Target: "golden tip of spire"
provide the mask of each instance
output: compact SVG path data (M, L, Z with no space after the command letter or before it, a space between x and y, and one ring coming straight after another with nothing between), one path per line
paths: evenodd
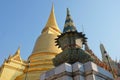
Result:
M52 1L52 10L54 7L54 3Z
M20 47L22 46L18 46L18 50L20 50Z
M60 33L60 31L57 24L55 15L54 10L54 4L52 4L52 8L48 19L47 23L45 27L42 31L42 33L46 31L50 28L51 28L56 31Z
M20 51L21 46L18 46L17 52L19 49Z
M20 46L19 46L15 54L20 54Z
M52 1L52 7L51 12L55 13L54 12L54 3Z

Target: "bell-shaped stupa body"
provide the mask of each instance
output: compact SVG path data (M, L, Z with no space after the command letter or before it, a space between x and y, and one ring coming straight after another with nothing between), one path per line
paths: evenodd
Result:
M56 47L55 44L55 40L54 39L58 36L56 35L60 35L60 33L61 33L59 28L58 27L55 16L54 11L54 6L52 6L52 9L47 23L45 27L42 31L42 33L38 38L35 44L32 54L33 55L37 53L45 52L54 53L59 53L61 50Z
M30 61L29 66L29 67L25 69L25 74L21 76L17 77L19 78L15 80L24 80L26 78L28 80L39 80L41 73L46 71L52 68L54 68L52 60L55 56L56 55L61 52L61 49L56 46L55 45L55 37L56 39L59 34L60 36L60 32L61 33L59 28L58 27L55 16L54 11L54 6L52 6L52 9L46 25L44 29L43 29L41 34L37 39L31 55L29 56L28 60Z

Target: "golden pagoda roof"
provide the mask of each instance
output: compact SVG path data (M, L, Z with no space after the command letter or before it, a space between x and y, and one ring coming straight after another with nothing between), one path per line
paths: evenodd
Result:
M58 24L57 24L55 15L54 10L54 5L52 5L52 9L49 17L46 25L42 32L43 33L44 32L49 28L50 28L58 32L60 32L60 29L58 28Z
M49 17L46 25L44 29L43 29L41 34L38 38L36 42L32 53L35 54L33 53L47 52L53 53L57 53L61 52L61 48L60 50L56 45L55 47L55 37L56 39L57 35L61 35L59 34L61 33L59 28L58 27L55 16L54 10L54 6L52 6L52 9Z

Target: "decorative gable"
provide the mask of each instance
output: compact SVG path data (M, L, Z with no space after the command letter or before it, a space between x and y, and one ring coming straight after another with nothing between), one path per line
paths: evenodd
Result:
M11 57L11 60L13 60L17 61L22 62L20 55L20 49L19 47L15 54Z

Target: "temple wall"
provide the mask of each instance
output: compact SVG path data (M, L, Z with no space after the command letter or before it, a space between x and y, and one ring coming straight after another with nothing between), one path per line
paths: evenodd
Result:
M16 64L13 62L8 62L10 63L5 63L2 67L1 71L0 80L15 80L16 77L24 73L23 72L24 68L26 67L20 64Z
M63 63L63 64L51 70L46 72L41 75L40 80L114 80L112 74L101 67L97 66L96 64L92 62L88 62L84 64L82 64L78 62L77 62L73 64L72 65L67 63Z

